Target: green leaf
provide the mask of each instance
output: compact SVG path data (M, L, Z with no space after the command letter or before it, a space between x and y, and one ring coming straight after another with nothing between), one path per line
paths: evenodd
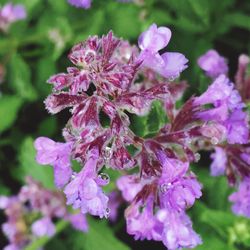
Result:
M137 38L138 34L140 34L141 30L142 23L140 22L139 17L140 13L138 8L134 5L125 4L117 3L112 3L107 6L108 10L107 13L108 15L109 25L117 36L120 36L126 39L131 38Z
M208 26L209 24L209 16L210 12L209 5L209 1L205 0L188 0L188 2L192 10L199 18L199 19L204 25Z
M54 188L53 179L53 171L52 167L40 165L36 162L35 158L36 154L36 151L33 145L34 143L33 139L31 137L27 137L23 142L21 145L19 159L20 168L20 173L19 177L22 182L26 176L32 176L35 180L39 181L47 188Z
M96 250L101 248L103 250L112 250L110 249L119 250L127 250L131 249L127 246L116 237L109 226L105 220L97 220L90 217L89 218L88 220L89 224L89 232L85 234L79 234L77 235L77 239L73 239L74 242L78 242L76 248L77 249L92 250Z
M147 131L149 134L158 132L160 128L161 128L166 124L167 120L167 118L166 113L163 107L163 104L159 101L154 101L152 104L150 112L147 117Z
M200 220L205 223L211 226L222 238L227 239L229 228L233 226L237 219L235 215L234 216L232 212L227 212L219 210L214 210L207 208L205 209L204 209L201 215Z
M17 116L17 113L20 108L22 104L22 99L21 99L16 96L8 96L6 95L0 98L0 133L9 128L14 122Z
M56 71L57 73L55 62L51 56L52 55L48 55L43 57L38 61L38 63L36 69L37 69L36 74L36 86L39 91L40 95L40 97L44 97L48 96L51 91L51 87L47 82L47 81L51 75L55 74Z
M161 128L165 125L167 121L167 117L162 103L159 101L154 101L151 106L151 108L149 112L146 116L140 116L132 115L131 120L131 128L135 134L141 137L149 136L153 135L158 132L160 128Z
M223 20L223 24L225 25L234 26L232 27L237 27L249 30L250 32L250 16L242 13L240 12L234 12L236 13L231 13L224 16Z
M47 136L49 137L53 135L57 130L57 120L55 119L56 118L51 116L47 118L42 121L39 126L38 130L38 134L41 135Z
M36 99L37 98L37 94L31 82L31 73L30 68L19 54L15 54L11 57L10 64L10 82L13 89L19 96L30 101L32 101Z

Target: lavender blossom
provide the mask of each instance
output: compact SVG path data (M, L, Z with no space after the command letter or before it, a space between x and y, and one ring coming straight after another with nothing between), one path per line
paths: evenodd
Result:
M8 3L1 8L0 9L0 30L7 31L9 27L13 22L27 18L26 17L26 11L24 6L20 4L14 5L10 3Z
M33 234L34 235L38 237L47 236L52 237L55 233L55 227L50 218L45 218L47 217L43 218L34 222L32 225L31 229Z
M196 116L202 120L211 121L215 121L219 123L224 126L227 130L227 139L230 144L237 143L243 144L248 141L249 128L248 123L248 119L247 114L242 110L245 105L242 101L239 93L235 90L233 85L225 75L221 75L215 79L215 80L209 87L200 97L196 97L193 103L196 106L200 106L208 104L213 104L214 108L202 110L197 112ZM238 131L236 134L235 129L237 127Z
M212 157L213 161L211 165L211 175L214 176L223 175L225 173L227 161L227 157L226 153L223 148L217 147L215 147L215 151L212 155L211 153L211 159Z
M68 0L68 2L72 5L76 7L81 8L87 9L91 7L91 4L92 0Z
M250 198L249 194L250 184L250 178L248 177L246 177L240 184L237 192L233 193L229 198L230 201L234 203L232 207L233 212L238 215L242 215L250 218Z
M220 56L216 50L209 50L207 53L198 58L198 64L206 73L209 77L214 78L218 77L221 74L227 74L228 70L228 68L227 63L225 58Z
M67 203L68 205L72 204L74 209L80 208L82 213L84 214L88 212L93 215L97 215L102 218L108 216L108 209L107 205L108 201L108 197L103 193L100 186L108 184L108 181L106 182L97 176L95 172L99 155L97 150L93 149L90 153L90 156L84 167L82 171L76 175L73 179L65 188L64 192L67 198Z
M7 221L2 226L3 232L8 239L10 244L3 249L16 249L20 250L25 248L32 241L44 236L52 237L56 231L55 226L51 219L62 219L70 222L75 229L86 232L88 227L86 219L84 215L80 213L72 214L68 212L63 195L60 191L53 191L46 189L40 184L29 177L26 179L26 185L22 187L18 195L12 197L0 196L0 208L3 209L7 217Z
M162 238L162 240L167 249L171 250L180 249L184 247L187 248L193 248L202 243L202 242L199 236L193 231L192 227L192 223L189 217L184 213L180 212L181 213L175 212L177 213L170 212L165 209L163 209L158 211L157 218L163 225Z
M173 79L178 77L183 70L187 68L186 64L188 61L185 56L180 53L174 52L167 52L161 55L159 54L159 50L163 49L169 43L171 36L171 30L165 27L161 27L157 28L156 24L152 24L147 31L143 32L139 38L139 41L138 41L140 49L142 50L139 59L143 61L143 65L144 65L154 70L163 76L167 78Z
M72 174L70 158L71 147L71 143L57 143L48 138L44 137L40 137L36 139L35 143L35 147L37 151L37 155L36 159L39 164L45 165L50 164L54 166L55 180L56 186L61 187L63 187L70 179Z

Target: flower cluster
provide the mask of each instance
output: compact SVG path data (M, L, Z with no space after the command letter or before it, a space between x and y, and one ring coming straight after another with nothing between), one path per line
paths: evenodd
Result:
M65 142L55 142L49 138L41 137L35 141L38 163L45 165L50 163L54 168L56 186L63 189L68 203L83 213L89 213L95 216L108 217L110 213L109 198L101 188L109 183L109 177L105 172L105 166L124 173L116 182L118 188L129 205L125 212L128 233L134 235L135 239L144 239L160 241L169 249L192 248L201 243L201 238L192 230L192 223L186 212L201 195L201 185L189 168L190 163L199 161L199 150L213 147L219 144L246 144L248 137L248 118L244 110L245 106L237 90L224 74L217 75L213 82L201 96L191 98L178 110L175 103L183 94L187 86L186 82L172 83L187 66L188 60L180 52L160 52L170 42L171 32L167 27L158 27L154 24L139 36L139 49L113 36L112 31L102 37L93 36L72 48L68 58L75 66L67 68L67 73L60 73L51 77L48 81L53 87L53 92L44 102L49 113L55 114L66 108L70 108L71 117L63 131ZM165 109L168 122L155 133L142 137L135 134L130 125L131 117L147 115L154 101L160 102ZM83 168L78 172L73 172L71 164L74 158ZM138 169L131 174L130 169ZM235 127L240 130L236 134Z
M20 4L14 5L10 3L7 3L7 4L0 8L0 30L7 31L10 25L14 22L18 20L21 20L26 18L26 11L23 5Z
M35 181L29 176L26 180L26 185L22 187L18 195L10 197L0 196L0 209L3 209L7 217L7 221L2 225L2 229L9 241L9 244L3 250L19 250L23 249L31 242L45 235L51 237L55 234L56 231L55 226L52 220L60 218L69 221L74 228L86 232L88 228L86 218L82 213L74 214L68 213L63 194L59 191L52 191L45 188L39 183Z
M227 177L230 185L237 185L240 190L229 197L229 200L234 203L232 209L235 214L243 215L250 218L250 199L249 201L250 193L249 194L250 186L250 151L249 140L248 117L244 111L237 109L232 113L232 117L228 120L231 127L228 140L228 144L219 144L215 147L215 151L211 156L213 161L211 165L211 175L216 176L225 174ZM238 70L235 77L235 86L238 90L237 94L233 98L235 104L245 107L249 99L249 90L250 78L247 74L247 66L250 62L249 57L245 55L241 55L239 58Z

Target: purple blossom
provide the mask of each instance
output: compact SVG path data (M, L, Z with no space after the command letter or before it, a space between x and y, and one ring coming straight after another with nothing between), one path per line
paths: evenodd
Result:
M183 248L193 248L202 243L202 242L199 236L193 231L192 227L192 223L190 219L185 213L181 212L173 212L169 211L166 209L162 209L158 211L157 215L157 219L163 224L162 239L162 240L164 244L169 250L173 250Z
M217 51L213 50L209 50L207 53L198 58L198 64L206 73L209 77L214 78L218 77L221 74L227 74L228 70L228 68L227 63L225 58L220 56Z
M126 210L125 214L127 226L127 232L132 235L133 235L136 240L140 239L141 240L147 239L148 240L154 240L159 241L161 240L161 236L160 231L158 227L160 227L159 223L153 213L153 202L152 197L147 200L149 201L141 213L139 210L140 207L139 204L133 204L129 207ZM144 222L147 221L147 223Z
M92 0L68 0L68 2L72 5L76 7L87 9L91 7L91 4Z
M137 175L126 175L128 176L123 176L118 179L116 184L118 188L122 193L123 198L127 201L132 201L140 190L142 189L143 185L141 182L141 181Z
M71 216L70 214L68 218L71 223L71 224L73 227L74 228L81 231L86 232L88 231L88 224L86 218L86 216L84 214L80 213L76 214L72 214Z
M26 17L26 11L24 6L20 4L14 5L10 3L8 3L1 8L0 9L0 29L4 30L2 31L7 31L11 23L16 22L14 21L25 19Z
M36 139L35 144L34 144L37 151L37 154L36 159L39 164L45 165L49 164L53 165L54 169L55 181L56 186L61 187L62 187L68 182L71 177L72 174L70 158L71 147L71 143L58 143L48 138L44 137L40 137Z
M232 211L236 214L238 215L242 215L250 218L250 205L249 207L250 201L250 197L249 193L250 187L250 179L249 177L245 177L241 183L239 185L238 191L229 196L229 200L234 203L232 207Z
M52 237L55 233L55 226L52 222L50 218L45 217L43 218L38 220L33 223L31 228L32 232L34 235L39 237L46 236Z
M108 202L108 198L103 192L100 186L108 184L108 182L104 183L104 181L99 179L100 177L96 176L96 172L95 171L97 166L99 155L98 151L94 148L90 153L90 154L83 169L74 177L69 184L65 187L64 192L67 198L67 205L73 205L73 208L76 209L80 208L82 213L84 214L88 212L93 215L101 217L108 217L108 208L107 206Z
M229 143L246 143L248 140L248 128L249 130L248 122L248 118L246 113L241 109L245 106L241 99L239 93L235 90L233 85L225 75L221 75L215 79L215 80L201 96L195 98L194 103L195 106L210 104L214 106L213 108L201 110L195 114L197 117L203 120L208 121L214 120L224 126L227 130L227 139ZM236 127L239 129L238 133L234 132Z
M215 147L215 151L212 155L211 153L211 157L213 161L210 168L211 168L211 174L212 176L216 176L223 175L225 173L227 161L227 155L224 149L219 147Z
M250 87L249 89L250 83L250 77L247 70L250 62L250 60L249 56L243 54L239 56L238 63L238 68L237 72L235 76L235 81L236 87L240 93L243 100L245 101L249 101L250 97Z
M123 200L120 194L116 191L113 191L108 194L109 202L109 208L110 210L109 219L111 222L115 222L117 219L119 210L118 212L118 210L121 205Z
M171 31L165 27L161 27L157 28L156 24L152 24L149 29L142 33L139 38L138 43L141 50L142 50L138 60L143 60L143 65L144 65L154 70L163 76L167 78L177 78L183 70L187 68L186 64L188 61L185 56L180 53L174 52L167 52L161 55L159 54L159 50L163 49L169 43L171 36Z
M7 220L2 226L3 233L5 234L9 241L9 245L6 246L5 249L16 249L20 250L25 248L32 241L44 236L52 237L55 234L56 230L55 226L52 221L54 219L60 219L68 221L78 230L87 231L88 227L85 215L81 214L70 214L67 210L63 193L59 191L52 191L44 188L40 183L36 182L29 176L26 180L26 185L22 187L17 196L9 197L1 196L0 199L1 209L3 209L6 216Z
M188 167L189 167L187 162L182 162L178 160L168 158L164 155L160 154L159 158L163 166L161 178L159 179L158 184L160 188L160 193L159 195L161 203L161 208L169 208L173 209L177 211L183 210L193 205L196 199L200 198L202 194L201 191L201 185L196 179L195 175L191 173L187 175Z
M6 246L2 249L5 250L21 250L19 247L13 244L11 244Z

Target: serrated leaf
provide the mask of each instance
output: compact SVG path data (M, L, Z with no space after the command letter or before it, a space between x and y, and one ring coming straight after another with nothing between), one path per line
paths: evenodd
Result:
M20 108L22 104L22 99L21 99L16 96L8 96L6 95L0 98L0 133L1 133L10 127L14 122L17 117L17 113Z
M21 169L20 170L20 174L22 174L18 176L22 182L24 180L25 176L32 176L35 180L39 181L47 188L54 188L53 179L53 171L52 167L48 166L43 166L38 164L35 159L36 153L36 151L33 145L34 143L33 139L31 137L27 137L22 143L20 148L19 163Z
M28 65L19 54L15 54L11 57L10 64L10 82L12 87L15 92L16 90L16 94L23 98L28 100L31 101L35 100L37 98L37 94L36 91L31 82L31 73L30 69Z

